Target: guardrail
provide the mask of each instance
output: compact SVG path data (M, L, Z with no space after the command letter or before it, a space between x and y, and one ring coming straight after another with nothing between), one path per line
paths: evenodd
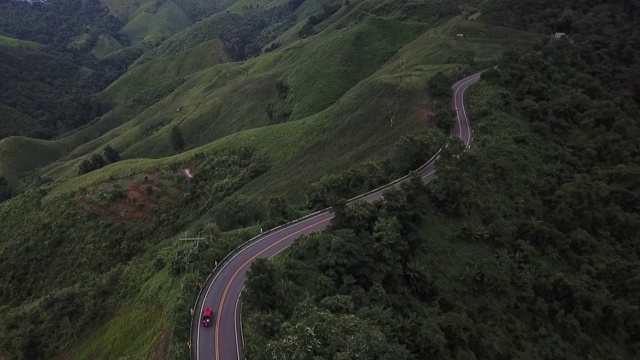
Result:
M218 271L223 268L226 263L231 258L260 239L282 229L293 225L308 219L331 211L331 207L328 207L297 219L270 229L248 240L226 255L217 265L212 271L198 293L192 312L192 319L190 333L190 341L193 341L193 333L194 329L199 322L199 317L195 315L202 296L203 291L208 288ZM412 175L410 173L402 177L382 186L352 198L347 201L349 203L357 201L370 195L384 190L408 179ZM443 148L440 148L433 157L415 171L419 172L434 162ZM190 350L191 350L191 357L195 359L193 342Z
M204 290L209 288L208 287L215 277L219 269L222 269L226 263L231 258L263 237L289 226L324 213L329 212L330 208L325 208L325 209L309 214L287 223L278 226L264 232L248 240L226 255L217 265L212 271L201 288L193 308L192 309L193 313L190 334L190 340L193 341L193 330L198 321L199 317L194 315L197 309ZM191 350L192 359L195 359L194 353L194 348L192 345Z
M293 225L308 219L331 211L331 207L328 207L297 219L270 229L248 240L226 255L216 266L212 271L203 285L200 290L192 311L192 319L190 333L191 355L192 359L196 358L194 351L196 351L192 343L193 339L193 330L199 322L199 316L195 315L204 290L208 288L218 271L223 268L226 263L234 256L260 239L282 229ZM384 190L400 183L408 179L413 174L410 173L389 183L372 190L359 195L348 200L347 203L352 203L368 196ZM444 147L441 147L430 159L417 169L411 172L419 172L436 161ZM472 77L472 75L455 83L457 84L461 81ZM453 129L450 136L454 136Z

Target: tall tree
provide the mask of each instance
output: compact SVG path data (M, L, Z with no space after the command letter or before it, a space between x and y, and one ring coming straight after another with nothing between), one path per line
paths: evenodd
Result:
M1 176L0 177L0 202L2 202L8 199L12 196L12 191L10 187L9 186L8 182L5 177Z
M183 140L182 134L178 126L172 126L170 132L170 141L172 146L174 150L178 152L182 151L185 145L184 138Z
M104 158L105 158L107 163L110 164L120 161L120 154L114 149L109 145L106 145L103 150Z

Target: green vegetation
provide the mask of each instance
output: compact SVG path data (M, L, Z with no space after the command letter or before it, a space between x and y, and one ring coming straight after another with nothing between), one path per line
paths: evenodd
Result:
M123 48L121 44L116 39L109 35L102 34L97 37L96 44L91 52L96 58L102 59L111 54Z
M32 41L26 41L13 38L1 35L0 36L0 46L21 47L33 49L37 50L42 48L43 46L42 45Z
M115 80L143 53L193 23L183 8L198 14L193 19L200 19L222 9L226 5L225 1L185 1L107 2L107 7L99 0L84 1L52 0L46 2L7 1L0 4L0 66L3 76L0 86L0 116L11 121L1 121L0 138L15 135L49 139L93 122L115 104L110 102L99 103L91 96ZM168 78L156 84L150 84L146 87L158 85L172 79ZM122 12L116 10L120 5Z
M133 322L141 315L134 310L118 318L113 326L105 326L101 323L116 310L118 303L126 303L132 293L140 297L151 292L148 298L153 300L166 299L156 315L171 312L176 296L168 294L173 288L160 278L154 282L156 290L149 290L147 281L169 266L180 250L167 245L176 244L173 236L199 218L211 204L220 202L250 180L265 171L264 161L249 149L231 151L195 154L184 160L197 169L196 177L190 180L182 174L180 166L159 166L145 174L120 178L120 182L84 188L80 191L46 199L47 190L33 189L2 203L0 209L3 225L0 235L0 277L0 301L4 306L0 323L0 344L4 353L13 358L50 358L75 341L80 330L99 329L87 348L79 349L78 354L90 354L93 344L106 341L105 336L119 336L116 328L125 328L127 334L135 331ZM157 319L150 319L153 328L135 337L146 346L136 351L147 351L151 345L146 339L154 339L165 325ZM237 236L227 235L229 242L213 243L203 247L202 251L221 246L227 252L239 243ZM27 264L36 264L56 276L32 276ZM216 250L203 263L207 264L220 259L227 253ZM113 352L126 353L132 349L128 343L113 345ZM83 176L87 177L99 172L108 172L108 166ZM25 224L23 220L35 217L41 220ZM203 255L199 253L191 258L196 260Z
M0 3L0 33L19 39L32 41L44 45L53 50L63 53L69 53L69 46L81 35L85 34L90 38L84 42L84 49L91 48L96 38L101 34L108 34L119 39L118 30L122 25L117 19L108 14L108 9L99 1L61 0L50 0L45 3L37 2L32 3L7 1ZM74 58L82 56L76 52Z
M602 41L619 18L630 35L632 22L613 4L591 11L578 4L544 6L567 17L560 24L546 19L536 4L522 0L522 12L505 13L493 4L461 3L463 11L484 11L479 21L463 21L454 2L425 0L301 1L122 1L106 1L109 10L94 2L74 3L73 20L52 39L39 26L14 25L0 15L0 31L10 37L41 42L47 51L2 45L2 95L0 135L28 134L45 138L71 130L52 142L13 137L0 140L0 342L0 356L19 359L58 358L186 358L191 306L212 265L254 234L328 205L336 206L339 216L329 232L308 237L275 262L257 263L249 281L246 318L247 354L256 360L274 355L291 359L308 355L291 347L289 339L308 346L310 354L322 358L420 359L425 358L632 358L638 351L637 294L633 272L637 265L637 191L637 119L634 36L624 36L628 44ZM439 179L425 188L415 180L389 193L385 204L344 206L344 199L380 185L416 167L443 145L454 115L449 109L450 85L464 75L496 65L466 96L475 132L471 150L459 155L460 147L452 141L438 163ZM17 18L43 22L44 6L17 4L27 15L9 9ZM199 246L175 240L183 232L206 234ZM553 31L571 31L570 41L547 39ZM521 21L519 30L508 28L510 19ZM68 9L54 0L51 9Z
M13 194L13 191L4 177L0 176L0 202L6 201L7 200L11 198Z
M18 188L29 183L35 179L36 170L50 163L64 155L64 150L60 144L50 141L33 139L21 137L10 137L0 140L0 175L7 179L11 187Z
M432 62L400 67L396 63L429 51L433 43L422 41L422 33L431 25L388 18L367 18L337 31L325 30L293 47L277 50L242 63L209 65L196 61L173 73L165 69L203 54L219 54L221 42L214 40L179 53L136 64L114 87L139 86L115 108L96 121L54 142L71 154L46 166L30 189L0 205L4 225L0 238L0 273L13 276L3 278L0 301L5 306L0 313L0 343L3 353L16 358L32 356L28 350L37 340L43 356L89 356L121 331L139 340L152 339L136 352L125 344L114 343L107 351L114 356L145 356L151 348L172 343L162 351L176 359L185 356L192 300L214 262L264 227L270 227L309 212L310 183L355 163L388 158L396 143L408 133L429 135L429 152L443 135L425 124L429 121L428 79L440 70L455 78L468 66L443 57ZM146 280L165 270L185 286L158 310L167 315L165 326L150 323L151 330L135 336L136 306L147 303L140 296ZM73 299L92 298L68 315L57 307L67 296L52 299L50 317L42 326L31 320L42 316L42 300L57 290L70 292ZM187 244L175 245L175 236L183 230L206 231L215 234L207 245L192 253ZM83 160L100 159L106 145L117 150L123 160L78 176ZM396 120L391 124L383 104L387 98L398 98ZM31 279L35 263L57 278ZM173 145L171 129L178 129L185 147ZM377 185L380 181L351 185L349 193ZM274 120L270 126L265 108L268 103L274 103ZM23 225L36 208L39 224ZM190 181L181 170L193 166L196 175ZM116 99L120 90L106 90L104 97ZM89 339L75 337L79 331L91 333ZM339 186L341 180L326 180ZM73 272L66 264L74 262Z
M13 108L5 105L0 105L0 118L3 120L0 123L0 138L4 138L8 136L20 134L31 134L43 132L45 131L38 122L28 116Z
M107 145L103 150L103 155L97 154L93 154L90 159L85 159L79 164L78 169L78 174L82 175L87 173L101 168L107 165L120 161L120 156L118 152L114 149Z
M141 12L124 26L121 31L131 42L136 43L144 41L149 42L160 42L174 34L186 28L192 24L192 20L173 1L169 0L163 3L158 9L151 13L147 12Z
M135 97L145 89L160 85L166 82L191 75L212 66L229 60L220 41L216 39L201 44L171 57L159 58L131 68L127 72L97 96L104 101L113 104L120 104Z
M296 2L292 0L287 4L267 9L262 8L254 9L240 13L232 13L228 12L218 13L206 18L172 37L153 50L145 54L138 62L144 62L154 58L172 56L182 51L189 49L209 40L218 39L222 40L225 45L225 49L230 58L236 61L242 60L259 54L261 48L276 37L282 31L286 30L296 22L291 13L297 8Z
M488 70L465 97L474 130L473 146L465 152L461 143L451 141L437 162L438 179L424 188L416 179L399 190L387 191L384 202L373 204L358 203L345 207L337 200L336 217L328 232L303 238L274 261L255 263L247 279L245 322L246 354L251 359L291 358L442 359L531 359L636 358L640 353L640 293L637 284L639 214L635 205L640 189L632 179L638 176L638 124L632 120L640 114L633 92L634 80L624 83L609 76L611 70L632 74L634 62L612 50L616 42L601 42L589 31L613 26L609 17L594 17L595 13L621 13L617 5L608 4L589 10L579 2L560 5L583 13L588 20L570 17L575 41L548 39L537 42L535 49L513 49L504 54L496 69ZM523 7L531 31L542 24L555 5L524 1L533 7ZM355 172L360 182L376 181L377 172ZM613 67L593 66L594 54L610 54L601 59ZM507 20L499 14L487 14L494 23ZM589 21L591 26L577 30L580 22ZM621 30L635 22L616 24ZM631 6L624 13L637 14Z
M103 112L103 107L90 98L90 93L110 78L103 78L104 74L77 65L59 55L18 47L0 47L0 68L3 74L3 80L0 84L0 94L3 100L0 106L0 114L9 114L10 120L2 123L2 132L0 132L0 139L12 135L27 135L40 138L49 138L53 135L77 127L98 116Z
M161 334L166 326L164 318L169 314L161 312L155 303L138 303L130 306L117 314L115 318L93 334L87 339L87 343L80 352L70 354L68 358L79 359L87 359L119 357L125 355L137 358L150 358L157 340L156 337Z
M176 301L180 283L173 279L167 270L161 270L144 281L141 287L141 297L131 300L108 318L87 337L83 339L83 347L77 347L71 346L70 350L62 354L58 359L83 359L108 358L119 358L125 356L132 358L146 358L150 359L161 358L166 353L167 341L171 334L171 326L165 319L170 316L170 311Z
M230 11L236 11L234 12L249 10L260 7L270 7L279 5L285 2L285 0L239 0L234 2L234 4L227 9Z
M104 113L104 107L92 100L90 96L117 78L122 68L122 59L99 61L89 54L99 36L106 36L121 43L128 43L119 34L120 22L108 14L107 9L98 1L72 1L53 0L45 2L0 2L0 45L12 45L0 47L0 69L2 76L0 83L0 117L10 113L11 122L2 121L0 139L13 135L28 136L47 139L85 124Z

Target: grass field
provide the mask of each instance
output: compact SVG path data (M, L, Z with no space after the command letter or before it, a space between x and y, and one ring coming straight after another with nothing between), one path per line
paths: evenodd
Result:
M159 103L149 108L133 119L74 151L75 155L87 154L109 143L128 157L159 157L174 154L168 139L169 125L179 124L186 142L192 148L204 145L214 140L246 129L266 126L269 122L264 109L268 102L282 102L281 106L291 112L289 120L301 119L325 109L333 104L351 87L368 76L393 55L394 49L409 41L419 33L421 27L413 25L405 26L396 21L371 20L331 37L321 38L315 43L266 55L243 64L218 65L197 74ZM286 78L290 88L287 100L279 99L274 84L281 78ZM389 31L395 31L395 37L383 35ZM161 58L162 66L166 67L167 58ZM354 50L345 52L349 46L355 46ZM140 65L154 68L153 63ZM150 72L140 71L142 77ZM330 62L332 67L323 66ZM80 132L74 138L81 137ZM120 86L117 81L113 86ZM195 48L188 51L199 51Z
M102 324L97 324L94 330L81 342L60 356L57 360L78 359L85 359L90 360L98 358L131 359L160 359L166 352L165 346L171 334L171 322L168 318L169 312L177 294L178 283L164 270L157 273L143 283L139 297L123 307Z
M43 166L50 163L64 155L64 151L61 145L50 141L33 139L22 137L10 137L0 140L0 176L4 176L12 187L20 187L24 185L23 179L29 180L34 171Z
M137 157L167 156L172 152L166 139L167 128L152 134L145 134L144 129L157 123L180 124L186 142L192 147L204 145L216 139L246 129L268 125L268 118L264 110L267 103L280 101L284 109L290 113L289 120L301 119L325 109L336 101L351 87L372 73L402 45L416 36L422 28L414 25L403 26L400 22L381 20L371 20L362 23L350 29L322 38L312 43L308 42L251 60L245 64L219 65L199 73L158 104L118 130L122 135L113 142L114 147L127 152L128 156ZM279 100L274 84L281 78L288 82L290 89L286 100ZM384 35L393 32L394 36Z
M123 48L121 44L117 40L110 36L106 34L101 34L98 38L95 46L91 51L92 54L98 58L103 58L114 52Z
M262 7L266 7L276 6L281 4L286 1L280 0L238 0L231 5L228 9L228 11L232 11L236 12L238 11L242 11L244 6Z
M0 36L0 46L20 47L32 49L37 50L43 48L44 46L38 43L30 41L22 40L17 39L1 35Z
M168 38L191 25L192 21L186 13L178 6L170 0L162 4L155 13L149 13L142 11L124 26L120 31L124 34L134 43L145 41L151 42L162 41Z
M120 17L128 17L129 14L134 6L135 1L129 0L103 0L103 2L109 9L113 15Z
M128 306L119 312L100 329L91 334L80 350L67 357L62 355L61 359L74 359L117 358L145 359L150 357L157 339L162 333L166 326L163 312L158 310L156 306L144 303L137 303Z
M160 58L137 66L134 66L126 73L98 95L99 99L115 104L120 104L134 97L144 89L160 85L164 82L187 76L216 64L223 63L229 61L228 57L224 51L222 43L216 39L208 41L173 56Z

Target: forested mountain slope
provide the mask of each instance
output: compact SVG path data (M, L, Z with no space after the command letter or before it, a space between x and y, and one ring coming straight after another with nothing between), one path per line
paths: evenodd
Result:
M634 359L640 356L640 289L636 270L640 262L640 224L638 176L640 172L639 113L635 79L631 78L638 60L632 39L639 9L631 2L493 2L482 10L489 22L545 33L566 32L568 39L548 37L533 49L510 49L466 96L474 133L471 149L448 147L437 163L438 179L424 188L417 181L398 191L390 191L384 204L357 204L341 209L329 232L302 239L275 261L255 263L247 282L246 310L247 358L257 359L314 357L320 359L342 358L447 359Z

